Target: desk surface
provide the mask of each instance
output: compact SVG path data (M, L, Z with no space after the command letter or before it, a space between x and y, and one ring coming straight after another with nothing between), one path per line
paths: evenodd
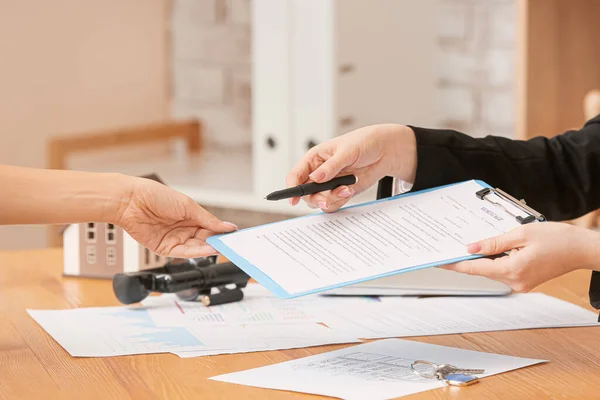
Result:
M220 374L277 363L344 347L339 345L301 349L183 359L171 354L144 355L104 358L73 358L36 324L26 313L25 308L40 308L57 309L88 306L117 306L109 281L61 277L62 257L59 249L24 252L0 252L0 399L56 398L75 399L101 398L106 399L183 399L242 398L247 399L317 397L294 393L254 388L212 381L207 378ZM455 399L557 398L588 399L600 397L600 327L548 329L451 335L416 338L417 341L517 356L550 360L549 363L483 379L481 383L468 388L444 388L406 397L406 399ZM577 271L544 285L537 289L551 295L589 308L587 295L589 272Z

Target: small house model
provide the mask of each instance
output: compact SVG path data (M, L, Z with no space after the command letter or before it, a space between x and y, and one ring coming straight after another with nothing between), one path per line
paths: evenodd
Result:
M161 266L167 262L167 258L154 253L137 242L121 228L109 223L87 222L89 223L74 224L66 226L63 231L64 263L64 276L75 276L101 278L112 278L115 274L123 272L133 272ZM163 183L155 174L143 177Z

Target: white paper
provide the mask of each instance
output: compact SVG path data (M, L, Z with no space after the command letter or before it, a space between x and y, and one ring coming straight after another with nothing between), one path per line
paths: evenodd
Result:
M209 335L202 335L207 349L194 351L178 351L174 353L182 358L186 358L210 355L240 353L309 347L340 343L357 343L361 340L332 330L322 325L316 324L285 324L283 325L249 325L233 329L229 326L217 326L212 328Z
M329 344L360 342L354 337L350 337L343 332L337 332L316 323L279 324L243 326L239 325L217 326L180 326L160 327L155 324L147 311L142 307L108 307L104 308L84 308L68 310L28 310L29 314L70 354L77 357L101 357L136 354L161 353L197 352L195 356L214 354L307 347Z
M268 276L290 294L295 294L365 279L382 274L417 266L468 256L466 246L470 243L506 232L520 225L514 218L500 207L475 197L475 193L482 188L476 181L463 183L413 196L409 196L357 207L350 207L333 214L327 213L289 220L237 232L224 236L220 240L239 255ZM503 203L510 211L519 212L495 195L489 195L496 201Z
M410 369L410 365L414 360L421 359L441 364L445 363L464 368L485 369L485 373L477 376L484 377L509 371L543 362L544 360L521 358L460 349L397 339L388 339L350 347L344 349L264 367L209 378L214 380L251 386L316 394L349 399L388 399L421 392L445 386L443 382L433 379L427 379L416 376Z
M428 298L380 297L380 304L366 304L351 309L339 308L331 310L329 318L324 322L332 329L353 334L361 338L377 338L437 335L475 332L575 326L599 326L596 313L575 305L541 293L528 293L505 296L475 297L432 297Z
M296 323L303 320L323 323L334 330L350 336L368 339L379 338L422 336L491 331L576 326L599 326L596 313L581 307L541 293L514 294L509 296L413 297L390 296L377 298L310 295L292 299L280 299L259 285L249 284L245 298L241 303L226 304L213 310L198 302L178 302L181 306L175 306L176 296L166 295L151 298L153 306L146 308L157 326L195 326L199 328L226 325L223 321L248 325L271 323ZM208 313L215 313L211 318L204 316ZM186 312L181 313L180 307Z
M222 326L236 324L248 325L281 323L318 322L324 322L324 315L328 309L335 309L339 307L349 308L374 302L374 300L364 297L341 298L318 296L306 296L301 298L284 300L277 297L259 284L249 284L244 290L244 297L243 301L207 307L200 302L188 302L179 300L175 294L148 297L142 303L157 326Z

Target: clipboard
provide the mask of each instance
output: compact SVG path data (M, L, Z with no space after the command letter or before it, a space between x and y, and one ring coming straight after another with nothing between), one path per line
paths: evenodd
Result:
M280 298L294 298L323 292L371 280L417 270L455 263L468 260L485 257L481 255L472 255L444 260L440 262L433 262L373 275L368 277L320 287L316 289L295 293L290 293L268 275L223 242L224 237L244 231L250 231L258 228L282 223L287 221L281 221L250 228L228 234L214 236L207 238L207 243L270 291ZM494 188L485 182L478 180L474 180L482 188L472 194L479 199L502 210L513 218L521 225L536 222L545 222L546 218L540 213L527 205L524 200L519 200L498 188ZM356 208L383 202L393 201L402 198L414 196L469 182L465 181L415 192L411 192L395 196L346 207L344 209ZM510 210L502 203L494 199L494 195L501 199L524 215L520 215ZM294 220L326 214L322 212L296 218Z

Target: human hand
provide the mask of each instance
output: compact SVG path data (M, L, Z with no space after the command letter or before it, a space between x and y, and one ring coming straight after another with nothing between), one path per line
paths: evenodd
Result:
M238 228L233 224L221 221L213 215L205 210L189 197L162 184L148 179L140 178L130 178L130 195L123 203L122 209L118 212L114 222L123 228L138 242L154 252L161 255L178 258L191 258L211 255L217 252L206 243L206 239L214 234L234 231Z
M324 211L331 212L338 210L354 195L364 191L385 176L393 176L413 184L416 171L416 141L413 130L403 125L387 124L369 126L353 131L325 142L314 147L297 163L288 175L286 181L288 188L312 181L317 183L329 181L337 176L353 174L357 176L358 182L351 186L341 186L331 191L323 192L303 197L307 204L313 208L320 208ZM289 200L292 205L297 205L300 199L296 197Z
M524 225L502 235L469 245L468 249L470 253L491 256L507 252L510 254L493 259L485 258L466 261L441 267L442 268L472 275L479 275L502 282L511 287L515 292L527 292L544 282L577 269L596 269L600 267L600 233L568 224L547 222Z

